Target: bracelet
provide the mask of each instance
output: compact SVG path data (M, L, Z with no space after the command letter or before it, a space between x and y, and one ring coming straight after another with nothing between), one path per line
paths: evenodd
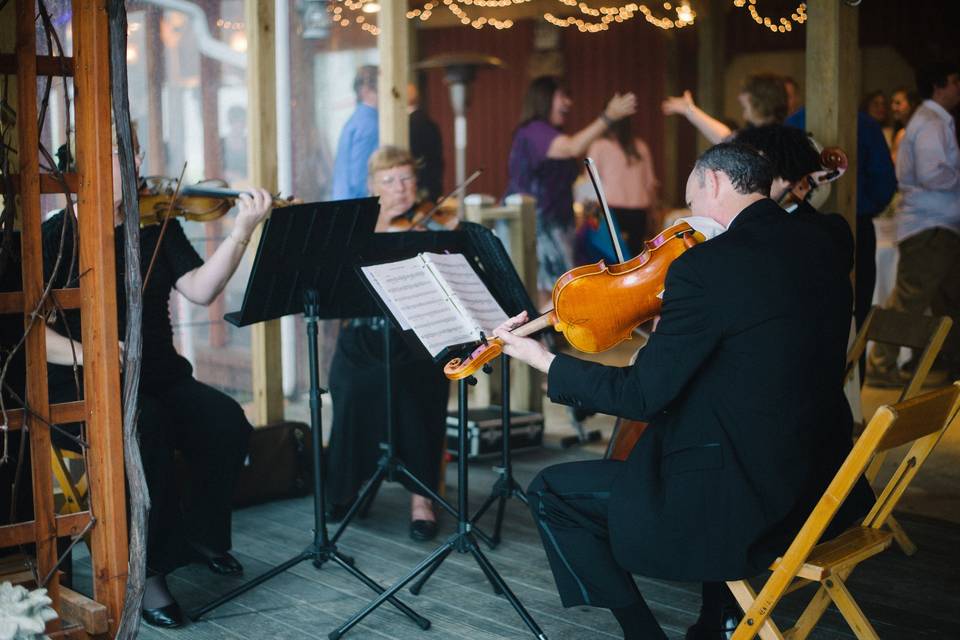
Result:
M249 242L249 238L244 240L239 239L232 233L228 235L229 240L230 239L240 246L245 248Z
M609 128L612 127L615 121L608 116L604 109L601 113L599 117L604 123L608 129Z

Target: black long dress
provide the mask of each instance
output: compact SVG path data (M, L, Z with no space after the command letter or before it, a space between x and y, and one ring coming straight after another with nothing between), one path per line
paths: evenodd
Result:
M330 388L333 404L333 424L330 438L326 485L329 501L334 505L347 505L355 497L365 480L372 476L381 453L379 444L385 440L387 415L383 329L372 318L349 321L341 330L330 371ZM398 331L392 328L390 359L393 385L393 424L396 455L414 475L430 488L438 487L449 387L441 366L415 352L406 344ZM399 479L411 492L423 494L414 484L405 478Z

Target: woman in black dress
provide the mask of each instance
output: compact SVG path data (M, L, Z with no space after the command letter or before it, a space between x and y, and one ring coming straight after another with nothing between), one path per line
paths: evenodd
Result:
M329 463L326 483L332 520L342 518L366 479L374 474L381 453L379 444L385 440L387 414L384 364L389 361L392 371L393 425L396 455L417 478L433 489L438 488L449 388L449 383L439 365L408 347L398 331L393 330L389 360L384 355L383 318L373 317L348 320L341 329L330 373L330 389L333 405L333 423L329 446ZM376 228L378 232L390 231L392 221L410 213L416 203L417 186L413 158L407 150L386 145L374 153L369 160L368 185L371 194L380 197L380 212ZM400 481L412 492L410 535L414 540L427 541L437 536L436 516L430 498L421 494L415 485L401 476Z

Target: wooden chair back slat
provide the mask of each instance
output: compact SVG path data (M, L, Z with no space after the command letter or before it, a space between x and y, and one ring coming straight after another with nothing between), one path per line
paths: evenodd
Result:
M882 444L904 443L919 437L879 497L862 526L881 527L943 433L957 417L960 406L960 382L953 385L892 406L880 406L799 532L753 602L733 637L737 640L752 638L766 622L774 608L786 592L844 502Z

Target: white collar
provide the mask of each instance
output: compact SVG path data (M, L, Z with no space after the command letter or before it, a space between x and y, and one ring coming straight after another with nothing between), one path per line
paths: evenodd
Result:
M943 107L938 103L932 99L925 99L922 104L936 113L938 116L949 124L953 122L953 116Z

